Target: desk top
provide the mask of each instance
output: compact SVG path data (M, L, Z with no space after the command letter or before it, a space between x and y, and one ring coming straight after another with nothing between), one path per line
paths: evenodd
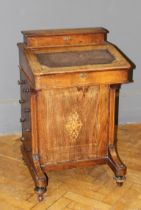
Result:
M28 31L22 32L24 36L24 43L17 44L23 52L26 58L27 62L31 68L32 73L35 75L51 74L64 73L76 72L93 71L115 70L124 69L128 70L132 67L128 60L119 49L110 43L107 42L107 30L103 28L85 28L81 29L65 29L33 31Z

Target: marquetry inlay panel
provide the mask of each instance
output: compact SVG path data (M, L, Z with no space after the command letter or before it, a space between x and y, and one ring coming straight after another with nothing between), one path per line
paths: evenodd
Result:
M65 125L65 129L67 133L68 134L71 141L74 142L75 142L78 136L83 124L82 123L82 122L79 115L76 111L73 111L68 117Z

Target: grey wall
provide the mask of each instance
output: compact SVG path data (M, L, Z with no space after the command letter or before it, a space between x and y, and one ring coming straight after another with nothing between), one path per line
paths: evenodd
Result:
M18 103L19 95L19 90L17 85L17 81L19 76L18 67L18 51L16 45L17 42L22 41L22 36L19 32L22 30L54 28L84 27L95 26L102 26L107 28L110 32L108 37L110 41L115 43L133 60L137 67L134 73L134 83L132 84L122 86L120 101L120 112L119 121L120 123L141 122L141 75L140 70L141 66L140 62L141 58L141 16L140 12L141 2L138 0L86 0L26 0L1 0L0 3L0 49L0 134L20 132L20 126L19 120L20 116L20 108Z

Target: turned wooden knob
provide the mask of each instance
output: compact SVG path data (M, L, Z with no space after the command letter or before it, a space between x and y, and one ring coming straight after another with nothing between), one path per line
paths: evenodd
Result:
M20 118L20 122L23 123L21 122L25 122L26 119L24 118Z
M30 108L25 108L24 112L25 111L26 112L30 112Z
M32 91L30 88L24 88L23 91L24 93L28 93Z
M25 103L25 100L24 99L20 99L19 102L21 104Z
M31 132L31 129L27 128L23 130L26 132Z
M24 80L18 80L18 85L22 85L26 83L26 81Z

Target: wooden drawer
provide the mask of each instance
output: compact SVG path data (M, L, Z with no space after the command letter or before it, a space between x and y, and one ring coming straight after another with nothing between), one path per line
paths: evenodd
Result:
M34 33L32 32L25 31L21 32L24 34L24 40L27 46L31 48L33 47L36 48L48 46L56 46L75 45L86 45L99 44L103 43L106 39L106 35L108 31L103 28L99 28L95 29L87 28L87 31L86 29L82 30L76 29L78 30L71 29L73 30L68 30L68 32L60 29L55 32L54 30L43 31L40 33L34 31Z
M90 86L102 84L117 84L124 83L128 82L129 78L128 71L122 70L118 71L109 71L103 72L105 71L93 72L83 72L62 74L53 74L41 76L39 77L40 78L36 77L36 89L40 89L57 88L71 87L80 86Z

